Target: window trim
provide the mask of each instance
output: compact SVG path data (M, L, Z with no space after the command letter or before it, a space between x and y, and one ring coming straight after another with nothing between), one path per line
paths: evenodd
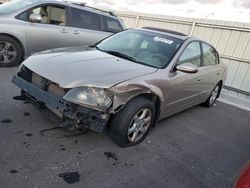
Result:
M217 65L220 64L219 54L217 50L210 44L206 42L202 41L200 41L200 45L202 50L202 67L209 67L213 65ZM207 45L215 51L215 56L216 54L215 58L216 60L215 64L209 65L205 65L204 62L204 54L203 45L201 44L206 44Z
M202 67L202 60L203 52L201 46L201 41L199 40L193 40L191 41L190 41L186 44L184 48L181 52L179 56L177 58L170 70L170 72L175 72L177 71L176 67L178 64L180 58L183 54L186 49L191 43L198 42L200 47L201 58L201 62L199 67L198 68Z
M94 31L102 31L102 22L101 15L97 13L87 10L79 8L73 7L69 7L68 15L69 21L68 27L74 28L87 30ZM76 27L72 26L72 11L73 9L77 9L78 10L92 13L98 15L100 23L99 25L99 29L91 29L79 27Z
M29 17L31 13L32 10L39 7L46 6L53 6L63 8L65 9L65 25L58 25L43 23L34 23L36 24L48 25L53 26L67 27L69 22L69 7L61 4L51 3L44 3L42 4L36 5L32 7L27 9L28 10L23 11L17 15L16 14L15 19L17 19L21 21L24 21L29 23L33 23L29 21ZM22 20L18 18L21 14L25 13L26 11L26 20Z

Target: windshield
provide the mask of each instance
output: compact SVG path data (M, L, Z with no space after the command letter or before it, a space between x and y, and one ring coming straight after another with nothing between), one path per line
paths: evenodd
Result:
M104 40L95 47L100 50L110 54L142 64L153 67L159 68L163 68L167 66L181 45L183 41L182 40L165 35L154 33L149 32L141 30L126 30L128 31L121 32L108 38Z
M0 14L6 14L14 12L19 10L23 8L39 1L40 0L16 0L3 4L0 5Z

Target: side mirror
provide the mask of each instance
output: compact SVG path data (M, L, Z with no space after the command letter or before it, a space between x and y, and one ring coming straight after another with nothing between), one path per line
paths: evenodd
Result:
M190 63L183 63L185 64L178 65L177 64L176 69L182 72L187 73L193 74L198 72L198 67Z
M29 18L30 21L33 22L38 22L38 23L42 21L42 16L41 15L32 13Z

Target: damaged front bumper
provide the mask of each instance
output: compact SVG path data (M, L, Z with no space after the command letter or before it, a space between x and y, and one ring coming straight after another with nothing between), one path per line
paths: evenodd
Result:
M47 92L47 91L43 90L29 82L23 79L18 76L13 76L12 82L22 90L22 95L29 100L36 104L40 107L46 107L53 112L58 116L64 120L64 123L75 128L86 128L92 130L96 132L102 132L105 128L110 118L110 114L74 104L64 100L63 98L59 97Z

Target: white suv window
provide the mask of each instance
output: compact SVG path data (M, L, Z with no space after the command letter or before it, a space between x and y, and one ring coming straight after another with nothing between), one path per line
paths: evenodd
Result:
M122 31L122 29L121 25L117 19L114 19L110 17L104 16L102 16L103 20L104 28L105 31L110 32L116 33Z
M93 30L100 30L100 15L92 12L79 9L73 8L71 10L71 19L70 26L78 28L81 28Z
M40 22L46 24L59 25L65 25L66 21L66 13L65 8L61 7L53 6L43 6L35 8L31 11L31 13L38 14L42 16L42 21Z

